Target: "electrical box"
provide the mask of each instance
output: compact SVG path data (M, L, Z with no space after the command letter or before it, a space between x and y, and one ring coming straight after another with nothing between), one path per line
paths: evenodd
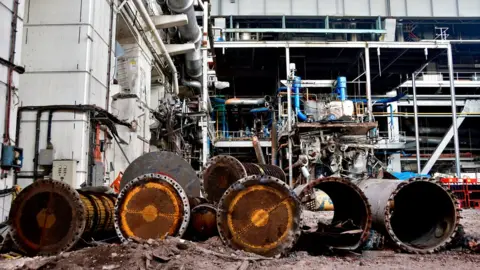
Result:
M38 163L39 165L44 166L52 166L54 157L54 149L41 149L39 152Z
M4 144L2 144L0 166L2 169L21 168L23 164L23 149L17 147Z
M75 160L54 160L53 162L52 177L53 180L61 181L66 183L73 187L76 187L77 165L77 161Z

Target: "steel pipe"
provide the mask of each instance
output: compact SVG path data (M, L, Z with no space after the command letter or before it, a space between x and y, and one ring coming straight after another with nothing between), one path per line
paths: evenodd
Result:
M368 239L372 223L372 216L371 207L367 198L363 192L354 184L347 180L335 177L319 178L313 181L304 187L295 190L303 204L308 204L314 202L316 205L316 191L320 190L327 194L333 204L334 214L330 229L327 227L323 233L315 232L304 234L299 241L299 246L318 246L322 245L337 249L354 250L359 248ZM343 233L334 230L343 227L351 221L351 226L355 227L356 234ZM345 228L344 231L352 231L352 228ZM314 209L319 207L308 207Z
M416 85L416 79L417 73L413 73L412 76L412 83L413 99L414 119L415 131L416 151L417 171L420 175L422 168L421 169L420 155L420 148L419 131L418 110L417 102Z
M217 223L216 222L217 208L211 204L203 203L191 208L190 223L186 233L188 239L199 241L204 241L214 236L218 235Z
M217 213L217 226L220 237L225 244L235 249L240 249L266 256L273 256L284 253L292 248L300 235L300 228L302 207L299 200L284 181L271 176L253 175L239 180L229 187L220 200Z
M432 253L445 247L452 239L456 233L460 218L459 205L452 193L436 183L422 179L412 179L408 181L402 181L382 179L367 179L358 184L372 205L373 229L385 235L397 247L404 251L411 253Z
M264 105L265 103L265 98L231 98L227 100L226 100L225 104L228 105Z
M54 255L71 249L76 246L80 239L95 239L100 240L110 238L115 235L114 224L114 209L115 199L114 195L88 191L76 190L64 182L52 180L37 180L22 190L12 205L9 218L12 238L16 245L30 256L41 256Z
M285 174L281 168L274 165L249 163L243 163L231 156L219 155L210 159L205 170L203 171L202 184L203 193L208 200L215 203L219 201L224 192L234 183L240 179L244 178L251 175L263 175L272 176L286 182L286 178Z
M455 86L453 70L453 59L452 46L449 42L447 49L448 65L449 71L450 91L452 116L452 123L454 136L453 136L455 152L455 163L456 173L457 177L461 177L461 173L460 154L459 138L457 122L457 109L456 105Z
M191 42L195 44L195 51L189 52L185 55L186 63L186 71L189 76L195 78L200 78L202 75L202 54L200 48L202 37L202 33L196 19L194 8L194 0L168 0L167 3L168 8L173 12L177 14L184 14L187 16L188 22L186 25L178 27L178 31L182 40L186 42Z

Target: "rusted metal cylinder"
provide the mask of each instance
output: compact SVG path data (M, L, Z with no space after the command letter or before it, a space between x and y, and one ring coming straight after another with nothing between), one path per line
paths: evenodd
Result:
M30 256L41 255L54 255L72 248L81 238L85 239L110 237L114 230L113 216L115 200L114 195L81 191L77 191L67 184L63 182L52 180L38 180L23 189L13 203L10 213L9 220L12 231L12 238L19 248Z
M270 176L254 175L239 180L229 187L220 200L217 213L217 223L218 231L223 242L233 248L244 250L266 256L273 256L290 250L300 235L301 212L302 208L299 200L284 181Z
M252 175L263 175L272 176L283 181L286 181L286 175L280 167L273 165L249 163L243 163L231 156L219 155L210 159L203 173L202 187L204 194L209 201L216 203L219 201L223 194L233 183L242 178Z
M403 251L411 253L432 253L441 250L450 242L456 233L460 218L459 205L453 194L434 181L419 178L406 181L379 179L370 179L360 182L359 186L372 204L373 228L384 235Z
M119 195L115 207L115 227L117 234L123 242L130 238L151 239L162 239L168 236L182 236L187 228L190 217L190 205L187 195L181 186L169 176L158 174L146 174L138 177L129 182L122 190Z
M372 223L371 207L367 198L360 188L349 181L341 178L333 177L316 179L304 187L296 191L302 202L308 202L312 200L316 200L315 195L316 191L320 190L327 194L333 204L334 212L331 223L322 225L321 232L317 231L313 233L306 233L302 240L309 242L304 245L322 245L337 249L353 250L357 249L368 239Z
M217 210L212 204L204 203L196 206L191 209L190 223L186 234L188 239L199 241L204 241L214 236L218 235L218 231L216 221Z

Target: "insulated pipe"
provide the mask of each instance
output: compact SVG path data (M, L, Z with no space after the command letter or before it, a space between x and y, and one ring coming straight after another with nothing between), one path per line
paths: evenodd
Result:
M294 79L293 85L293 89L295 97L294 103L296 112L298 117L301 121L305 121L307 120L307 116L301 112L300 107L300 94L301 82L301 78L297 76Z
M327 194L330 198L333 204L334 210L334 215L331 223L330 232L328 226L321 231L306 233L299 239L299 246L316 246L323 245L337 249L354 250L360 247L369 238L372 221L372 214L370 205L368 199L359 187L347 180L335 177L327 177L315 180L302 188L295 189L295 192L304 204L316 203L316 191L320 190ZM340 233L337 228L344 229L344 232L356 230L356 233Z
M186 14L188 21L187 25L182 26L178 27L181 39L186 42L191 42L195 44L195 50L187 53L185 56L186 62L186 71L189 76L195 78L199 79L202 75L202 56L200 48L202 36L199 25L197 23L196 17L194 9L194 0L168 0L167 5L172 12L179 14Z
M228 105L264 105L265 103L265 98L232 98L227 100L226 100L225 104Z
M417 173L421 174L422 167L421 169L421 164L420 157L421 159L420 153L420 149L419 130L418 109L417 103L416 86L416 79L417 73L413 73L412 76L412 83L413 99L414 119L415 131L416 151Z
M200 93L202 89L202 85L201 82L197 81L191 81L183 79L182 80L182 84L185 86L193 88L199 92L197 93Z
M457 177L461 177L460 151L459 140L458 128L457 123L457 112L455 92L455 86L453 70L453 63L452 46L449 42L447 50L448 64L449 71L450 91L451 102L452 118L452 123L454 136L453 137L454 143L455 161L456 173Z
M219 155L210 159L203 173L203 180L202 184L203 193L208 200L215 203L219 201L225 191L234 183L240 179L252 175L265 175L272 176L286 182L286 176L282 169L273 165L249 163L243 163L231 156Z
M136 7L139 11L142 18L147 24L151 31L153 35L154 39L159 46L164 56L167 61L167 63L171 70L172 74L172 81L174 93L178 95L179 91L178 82L178 77L177 70L174 63L167 50L158 32L147 11L144 5L141 0L133 0Z
M363 191L372 205L373 229L383 234L397 246L404 251L411 253L432 253L445 247L452 239L456 233L460 218L459 205L452 193L435 182L419 179L404 181L381 179L367 179L358 184L359 188Z
M258 163L263 165L266 164L266 161L261 147L257 136L253 136L252 141L253 146L255 151Z

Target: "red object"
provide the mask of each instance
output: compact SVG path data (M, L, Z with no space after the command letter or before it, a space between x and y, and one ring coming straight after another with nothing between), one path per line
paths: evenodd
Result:
M123 174L123 172L120 172L116 178L109 187L113 188L115 193L119 193L120 191L120 184Z

